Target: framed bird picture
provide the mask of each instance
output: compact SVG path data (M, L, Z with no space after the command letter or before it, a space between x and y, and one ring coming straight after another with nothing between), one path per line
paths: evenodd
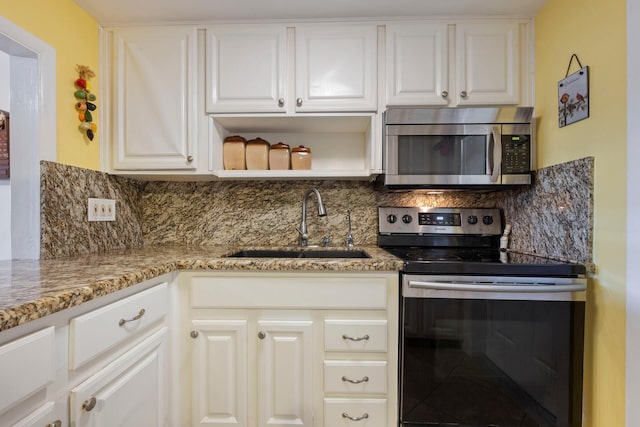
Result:
M559 122L559 127L563 127L584 119L589 118L589 96L588 73L588 65L574 73L566 77L558 82L558 100Z

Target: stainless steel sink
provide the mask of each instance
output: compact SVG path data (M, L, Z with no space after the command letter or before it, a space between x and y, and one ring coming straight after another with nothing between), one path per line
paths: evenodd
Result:
M299 249L284 249L280 250L274 249L259 249L255 250L242 250L228 255L228 257L251 258L372 258L367 252L360 250L318 249L309 250Z

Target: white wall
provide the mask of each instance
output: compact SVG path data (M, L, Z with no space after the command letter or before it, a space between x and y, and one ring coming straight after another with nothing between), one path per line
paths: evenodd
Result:
M10 180L0 180L0 237L0 260L11 259L12 255L11 250L11 189ZM0 110L10 111L10 82L9 78L10 70L10 59L9 55L0 50Z

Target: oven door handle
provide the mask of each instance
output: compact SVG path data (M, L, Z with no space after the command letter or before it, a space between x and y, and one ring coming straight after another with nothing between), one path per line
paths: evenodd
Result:
M548 284L489 284L463 283L438 282L434 281L415 281L411 280L408 284L410 288L437 290L462 291L495 292L527 293L536 292L546 293L553 292L575 292L586 291L586 284L564 284L560 285Z

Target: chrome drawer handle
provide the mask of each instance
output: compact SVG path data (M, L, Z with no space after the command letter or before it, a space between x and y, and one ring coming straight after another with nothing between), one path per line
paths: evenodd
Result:
M59 420L57 420L51 423L46 425L45 427L62 427L62 422Z
M145 309L141 309L138 314L134 317L130 319L124 320L126 319L120 319L119 324L119 326L122 326L129 322L135 321L141 319L142 317L145 313Z
M370 339L369 335L365 335L361 337L351 337L345 334L343 334L342 337L344 340L357 341L365 341Z
M352 417L350 416L346 413L342 413L342 417L353 421L359 421L364 420L369 418L369 417L368 413L364 413L361 417Z
M366 382L370 381L368 376L364 376L362 379L358 380L354 380L349 378L345 376L342 376L342 381L344 382L348 382L354 384L358 384Z
M89 412L95 408L97 401L95 397L92 397L92 398L83 402L82 406L82 410Z

